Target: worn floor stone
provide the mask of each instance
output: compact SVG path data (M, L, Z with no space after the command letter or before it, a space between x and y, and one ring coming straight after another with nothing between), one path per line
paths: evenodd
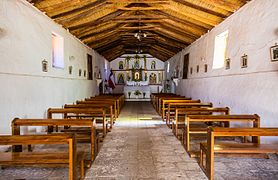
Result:
M156 180L203 180L207 179L198 164L196 159L189 157L181 144L157 114L149 102L127 102L120 115L112 131L106 137L99 153L92 166L86 172L86 180ZM232 158L215 158L215 180L232 180L236 179L245 180L278 180L278 159L277 155L271 155L269 159ZM67 168L29 168L7 168L0 170L0 180L19 179L45 179L54 180L67 179L68 175ZM193 146L198 147L199 143L194 142ZM81 148L85 149L85 145Z

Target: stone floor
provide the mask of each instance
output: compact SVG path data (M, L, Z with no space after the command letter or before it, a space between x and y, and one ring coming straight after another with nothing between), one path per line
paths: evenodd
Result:
M103 180L148 179L159 179L172 180L181 179L196 180L207 179L202 171L197 164L197 160L188 156L180 142L175 137L170 130L156 113L149 102L127 102L120 115L112 131L107 136L96 159L91 168L86 171L86 180L97 179ZM278 159L277 155L271 155L269 159L232 158L216 158L215 165L215 179L220 180L245 179L278 180ZM0 171L0 180L15 179L67 179L67 168L28 168L6 168Z

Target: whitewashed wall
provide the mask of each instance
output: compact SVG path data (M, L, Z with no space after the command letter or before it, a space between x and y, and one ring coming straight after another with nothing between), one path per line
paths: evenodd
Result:
M87 70L87 53L93 55L93 66L103 67L105 59L86 46L64 29L24 0L0 0L0 82L1 86L0 91L0 134L8 134L11 132L10 123L14 117L27 118L41 118L46 117L46 110L50 107L60 107L66 103L72 103L78 99L82 99L96 94L98 90L95 80L87 80L88 71ZM65 69L52 68L52 46L51 35L53 31L64 38L64 51ZM49 72L42 72L42 59L48 60ZM72 75L68 74L68 66L73 66L73 70ZM82 69L82 76L79 77L78 69ZM84 70L86 70L86 77L84 77Z
M185 95L192 98L214 103L214 106L229 106L232 113L258 113L261 117L261 126L265 126L278 127L278 62L270 62L270 47L278 43L278 0L253 0L208 33L195 42L190 46L169 60L171 64L170 76L177 64L180 65L181 71L183 66L183 58L185 54L190 53L190 58L189 67L193 67L193 74L188 73L188 80L182 80L178 87L178 94ZM225 68L217 69L212 69L212 65L214 49L214 40L215 36L225 31L229 29L227 55L231 60L231 69L225 71ZM240 68L240 59L243 54L248 54L248 68ZM208 72L204 73L204 64L208 64ZM200 65L200 73L196 72L196 65Z

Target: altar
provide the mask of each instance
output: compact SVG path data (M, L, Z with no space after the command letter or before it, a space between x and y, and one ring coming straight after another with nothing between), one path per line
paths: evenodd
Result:
M150 101L150 95L151 91L150 86L149 86L147 81L127 81L127 83L124 87L124 94L127 102L128 101Z

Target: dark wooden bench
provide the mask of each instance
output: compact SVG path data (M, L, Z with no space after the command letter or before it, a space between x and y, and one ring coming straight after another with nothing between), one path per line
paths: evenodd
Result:
M200 152L200 166L210 180L214 180L214 158L215 154L243 154L243 155L248 154L255 155L253 154L278 153L278 144L259 144L259 136L278 136L278 128L221 128L217 127L213 128L211 126L208 130L207 143L201 143L200 146L201 151ZM252 143L215 143L215 137L229 137L244 136L251 136L257 138L251 138L253 139ZM205 165L204 162L204 155L206 156L205 161ZM242 177L238 177L239 179Z
M256 114L252 115L190 115L186 116L186 126L184 130L184 140L183 144L185 145L187 151L191 157L194 157L198 152L190 151L190 141L191 135L198 135L202 134L206 135L207 133L207 127L201 127L201 129L198 125L197 127L192 123L197 123L216 122L222 122L220 123L226 122L230 122L228 123L235 122L251 122L254 128L255 127L260 127L260 117Z
M48 128L48 133L52 133L53 131L53 127L59 126L63 128L60 131L64 132L63 126L69 126L72 128L64 130L67 132L73 132L76 134L76 138L78 142L85 142L90 143L90 161L94 161L96 155L99 149L98 141L98 137L96 136L95 121L91 119L77 119L79 120L73 119L23 119L15 118L12 122L12 135L21 135L20 128L20 127L25 126L47 126ZM71 130L76 127L86 127L86 131L75 130ZM14 146L13 149L17 151L21 151L23 149L19 146Z
M32 166L37 165L49 167L58 166L58 167L62 166L69 167L69 180L78 180L77 173L77 166L80 165L80 179L84 179L84 153L82 152L77 153L76 148L76 142L74 134L54 134L50 135L6 135L8 136L0 135L0 145L17 145L40 144L68 144L68 152L61 152L57 151L53 152L0 152L0 164L2 167L9 166Z

